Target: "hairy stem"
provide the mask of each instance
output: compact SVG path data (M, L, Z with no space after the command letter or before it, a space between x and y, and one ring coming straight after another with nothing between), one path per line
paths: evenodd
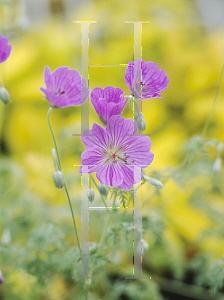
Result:
M69 194L65 183L64 185L65 191L66 193L70 208L72 216L75 232L80 253L80 257L82 257L81 247L80 244L78 235L77 228L76 224L73 210ZM61 170L61 167L60 158L57 146L55 137L54 136L53 130L50 121L50 116L51 112L53 109L51 106L48 111L47 118L48 123L51 133L53 139L54 145L56 151L58 163L59 170Z

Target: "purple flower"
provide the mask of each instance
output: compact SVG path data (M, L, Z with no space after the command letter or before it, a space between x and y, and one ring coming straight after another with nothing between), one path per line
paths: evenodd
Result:
M161 98L162 96L158 94L168 88L167 86L169 82L169 80L164 70L158 68L157 64L153 62L145 62L144 60L138 59L134 64L131 60L128 65L125 71L125 77L124 75L125 82L130 89L132 94L137 97L142 99L155 98Z
M145 168L153 162L154 154L150 151L151 145L151 141L149 137L143 134L137 135L137 124L131 119L125 119L119 115L115 115L110 118L107 124L106 129L95 123L90 131L85 130L81 138L84 144L87 149L81 154L82 165L80 168L80 173L91 173L96 172L96 176L100 183L107 186L118 187L124 190L130 190L133 186L133 184L139 182L141 179L141 171L134 166L135 165Z
M59 67L51 73L50 68L46 65L44 72L44 78L46 89L42 87L40 89L41 92L43 92L51 105L51 106L61 108L69 106L77 106L82 104L87 99L89 94L86 79L83 78L82 83L82 95L81 92L81 77L78 71L71 69L71 70L67 67Z
M102 118L105 123L107 123L110 117L114 115L118 115L121 113L125 106L128 100L127 99L124 103L124 95L125 93L119 88L115 88L111 86L109 86L104 89L97 87L92 90L90 98L95 110L100 117Z
M4 281L3 275L0 269L0 283L1 285Z
M0 63L4 62L8 59L10 55L12 50L12 46L10 44L9 46L9 41L8 39L4 37L0 34Z

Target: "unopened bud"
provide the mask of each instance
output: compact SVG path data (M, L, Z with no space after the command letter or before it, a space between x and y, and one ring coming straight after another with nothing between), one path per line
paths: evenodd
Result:
M218 153L221 154L221 153L224 149L224 144L223 143L219 143L217 147Z
M163 183L158 180L154 178L145 176L144 177L149 183L150 181L150 184L155 186L159 189L164 188Z
M104 195L104 196L108 194L108 187L100 183L99 182L98 188L99 192L103 195Z
M222 160L219 156L218 159L217 157L213 165L213 172L215 173L217 173L221 172L222 168Z
M11 233L9 229L4 229L3 234L1 240L2 245L6 246L10 244L11 242Z
M138 115L137 113L136 120L138 127L139 130L144 131L146 128L146 123L144 117L142 113L139 113Z
M1 285L4 281L3 275L0 269L0 283Z
M0 87L0 98L5 105L9 103L10 99L10 96L6 88L2 87Z
M53 174L53 179L55 187L59 189L62 188L65 182L65 180L64 175L62 171L57 170L57 172L56 170Z
M149 246L146 240L142 239L142 256L146 250L147 252L149 248Z
M92 189L88 189L87 194L87 196L90 202L92 203L95 197L95 193L94 189L90 188Z

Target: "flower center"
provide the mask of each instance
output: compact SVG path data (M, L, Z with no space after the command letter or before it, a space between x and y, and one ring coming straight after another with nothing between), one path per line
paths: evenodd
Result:
M129 159L130 155L128 155L122 151L122 147L121 146L118 150L112 149L111 144L110 147L111 151L110 149L108 152L105 152L103 153L107 155L107 159L105 163L109 162L107 161L112 161L112 163L117 163L119 160L123 162L127 165L131 165L134 161Z
M139 95L140 94L142 90L143 93L146 89L146 86L144 82L142 81L138 82L136 82L135 87L135 88Z
M60 90L60 89L54 94L56 95L60 95L65 94L65 92Z

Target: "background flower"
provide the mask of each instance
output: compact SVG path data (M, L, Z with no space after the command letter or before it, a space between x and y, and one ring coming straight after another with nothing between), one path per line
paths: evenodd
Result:
M108 86L104 89L98 87L93 89L91 93L91 101L98 115L107 123L110 117L114 115L118 115L121 113L125 106L128 100L127 99L124 103L124 95L125 93L119 88L115 88L111 86Z
M169 80L164 70L158 68L158 65L152 61L146 62L144 60L138 59L134 64L131 60L128 65L125 71L125 77L124 75L125 82L130 89L133 95L139 98L145 99L152 98L161 98L162 96L158 94L168 88L167 86L169 82Z
M3 275L0 269L0 284L2 284L4 282Z
M92 128L89 132L85 131L81 138L87 150L82 153L81 159L83 165L89 165L89 171L87 167L80 167L80 172L87 173L96 172L97 179L103 184L107 186L118 187L124 190L130 190L133 186L133 184L139 182L141 179L141 171L137 167L135 172L134 169L134 165L136 165L145 168L150 165L155 155L150 151L151 145L151 141L149 137L145 135L136 135L137 129L136 123L131 119L125 119L121 116L115 115L110 118L105 129L100 125L94 123ZM96 136L89 135L87 133L94 134Z
M9 41L8 39L4 37L0 34L0 63L4 62L8 59L10 55L12 50L12 46L10 44L9 46Z
M70 106L77 106L82 104L88 97L88 90L87 83L85 78L82 79L82 92L81 89L81 76L77 70L71 70L67 67L60 67L51 73L50 68L46 65L44 72L44 78L46 89L42 87L40 89L45 95L48 100L52 106L60 108Z

